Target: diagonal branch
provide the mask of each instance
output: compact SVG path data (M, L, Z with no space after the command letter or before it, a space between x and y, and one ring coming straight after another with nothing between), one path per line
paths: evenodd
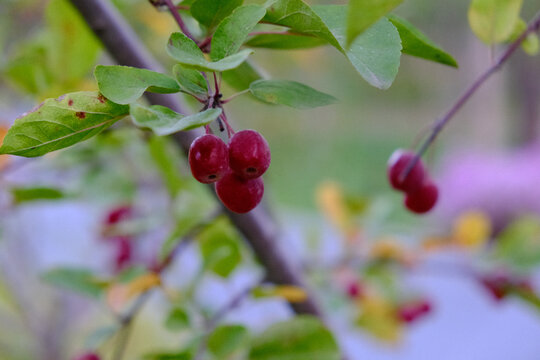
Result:
M163 71L162 67L148 52L137 36L108 0L72 0L71 1L117 63L123 65L149 69L156 71ZM304 286L300 269L294 266L284 255L278 245L280 236L280 230L275 220L270 213L267 207L263 204L248 214L235 214L225 209L224 211L235 226L243 235L252 248L266 270L268 280L277 284L288 284L300 286ZM178 112L183 113L183 106L176 95L147 93L146 97L151 103L166 106ZM311 296L305 302L291 305L296 312L322 316L322 313ZM187 153L192 142L200 133L196 131L175 133L174 139L179 146Z

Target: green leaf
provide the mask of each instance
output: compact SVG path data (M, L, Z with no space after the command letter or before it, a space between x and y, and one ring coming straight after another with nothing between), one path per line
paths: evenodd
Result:
M190 319L187 311L184 308L176 307L168 314L165 324L165 327L170 330L175 331L184 330L190 327Z
M344 53L355 68L366 81L377 88L386 89L391 85L397 74L400 62L401 50L401 41L397 29L385 18L381 19L356 38L349 48L345 50L345 25L343 20L346 15L346 7L330 5L328 6L318 6L314 8L317 13L325 22L341 45L342 52Z
M174 93L180 91L180 87L176 81L167 75L145 69L117 65L109 66L98 65L94 71L94 75L97 81L100 92L111 101L120 104L129 104L134 102L142 96L145 91L160 93Z
M232 13L234 9L242 5L243 0L197 0L191 5L190 10L192 15L197 21L211 30L221 22L225 18Z
M472 30L480 40L489 45L506 41L511 35L519 19L519 14L522 6L523 0L472 0L469 8L468 15L469 23Z
M180 168L182 161L177 150L171 142L169 138L158 136L151 136L148 142L149 151L153 161L162 179L172 198L174 198L186 184L186 180L182 175Z
M340 360L340 353L337 344L331 333L323 324L319 319L309 316L298 316L290 320L274 324L261 334L254 340L249 355L249 360Z
M199 234L198 240L206 268L223 277L227 277L241 262L242 258L239 243L239 236L231 226L225 219L219 219Z
M435 44L428 38L410 23L404 19L394 15L389 15L388 18L397 29L401 39L403 48L402 53L429 60L454 67L458 67L456 60L451 55L447 53Z
M288 50L295 49L303 49L316 47L327 44L325 40L316 37L288 32L282 32L284 33L266 34L261 34L251 37L245 44L251 47L257 47L275 49L284 49Z
M281 104L296 108L310 108L328 105L337 101L333 96L318 91L310 87L300 83L292 81L276 80L259 80L254 82L250 86L250 92L257 98L265 102L273 104Z
M41 156L49 152L64 148L85 140L99 133L127 115L129 110L128 106L115 104L96 92L78 92L67 94L57 99L48 99L35 109L19 118L15 122L8 132L0 149L0 154L10 154L29 157Z
M211 51L210 56L213 61L217 61L234 54L239 50L249 34L257 24L264 16L266 12L265 8L258 5L247 5L235 9L232 14L225 18L218 26L213 36L211 44Z
M75 268L59 268L48 271L42 275L42 279L49 284L84 295L96 298L100 297L103 292L105 285L97 279L90 270Z
M193 360L193 356L192 351L181 351L177 352L158 352L147 354L142 358L145 360Z
M238 91L242 91L248 89L252 82L263 78L261 71L253 64L248 60L240 65L240 66L234 69L229 70L222 73L222 77L225 82L234 89Z
M399 5L403 0L350 0L347 19L347 28L346 35L347 33L346 45L348 48L358 35L359 35L385 15Z
M45 16L50 34L50 39L48 55L50 59L50 65L55 74L56 81L75 81L88 74L94 65L100 52L101 45L78 11L73 6L68 0L51 0L48 5Z
M243 62L244 62L253 51L249 49L245 49L233 55L224 58L215 62L211 62L206 59L203 53L193 41L183 34L178 32L172 34L168 42L167 51L170 56L184 66L202 71L220 72L238 67Z
M537 54L540 49L539 39L537 34L533 32L528 35L524 40L521 45L522 49L528 54L532 56ZM527 24L524 20L520 18L516 24L513 31L511 35L507 40L507 42L512 42L518 39L527 28Z
M25 92L35 95L39 95L45 93L51 86L53 82L54 76L50 71L47 56L47 48L42 41L36 41L25 43L19 46L16 52L6 64L2 72L3 77L11 84L15 87Z
M289 27L295 32L318 37L328 42L346 56L362 77L372 85L382 89L388 88L393 81L398 71L401 52L401 43L397 29L386 19L382 19L370 27L348 47L346 43L346 28L347 6L331 5L316 6L312 9L300 0L276 0L267 8L267 13L263 20L270 23Z
M208 349L215 355L217 359L228 359L244 347L247 343L249 339L249 335L248 331L244 326L238 325L224 325L216 328L208 338Z
M174 75L182 90L192 94L204 97L207 97L208 93L208 88L207 83L203 75L199 71L191 69L186 68L180 64L176 64L173 68Z
M517 268L526 269L530 269L540 264L540 219L532 216L528 216L516 220L505 228L498 237L495 243L494 254L496 257L505 261Z
M34 187L32 188L12 188L11 191L13 198L14 202L18 204L25 202L39 201L46 200L57 200L63 198L64 194L59 190L54 188L42 187Z
M221 109L208 109L192 115L185 116L174 111L166 107L159 105L153 105L148 107L135 103L130 105L130 114L135 125L144 128L150 128L156 134L161 136L168 135L181 131L193 129L207 124L215 120L221 113Z

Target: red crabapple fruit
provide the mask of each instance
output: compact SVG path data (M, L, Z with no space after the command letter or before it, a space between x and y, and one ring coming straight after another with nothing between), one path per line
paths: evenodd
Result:
M223 204L230 210L237 213L246 213L250 211L258 205L263 197L264 189L264 184L262 178L250 179L244 179L238 176L234 172L229 172L220 180L215 184L216 193Z
M188 158L192 173L196 180L202 183L209 184L217 181L223 177L228 171L228 149L226 144L217 136L210 134L206 134L194 140L190 147Z
M434 207L437 201L438 197L438 190L435 184L430 181L426 181L422 186L413 192L407 193L405 199L405 206L411 211L420 214L426 213Z
M397 149L391 156L388 162L388 178L393 188L409 193L414 191L421 187L426 176L424 167L420 159L417 163L416 163L404 180L401 177L403 173L408 167L411 161L416 157L414 152Z
M261 134L253 130L243 130L233 135L230 140L229 145L229 165L233 172L243 179L252 179L260 177L269 167L271 159L270 149L268 143Z

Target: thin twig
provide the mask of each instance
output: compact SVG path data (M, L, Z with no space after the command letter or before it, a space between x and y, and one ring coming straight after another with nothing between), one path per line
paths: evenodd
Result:
M196 42L197 42L191 33L182 19L180 13L179 13L177 8L172 2L172 0L163 0L174 18L181 30L187 37Z
M225 104L229 102L235 98L244 94L248 93L251 90L249 89L245 89L245 90L238 92L230 96L229 98L222 100L221 101L222 104Z
M538 12L530 23L525 31L513 42L507 48L492 65L473 82L461 95L447 112L434 123L433 128L430 135L424 142L418 151L415 157L407 166L400 176L401 180L405 179L416 164L434 141L445 126L462 107L488 78L500 69L503 65L519 47L529 34L539 30L540 26L540 12Z

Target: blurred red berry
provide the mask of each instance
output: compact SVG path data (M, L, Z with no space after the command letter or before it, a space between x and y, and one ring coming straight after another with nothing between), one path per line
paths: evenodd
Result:
M349 283L346 290L347 290L347 295L351 298L357 298L361 296L363 292L362 286L357 282L352 282L350 283Z
M128 219L132 214L132 207L128 205L122 205L124 206L119 206L114 208L110 210L104 222L108 225L112 225L124 220Z
M101 360L100 356L93 352L89 352L78 356L73 359L74 360Z
M511 280L509 276L505 274L488 274L481 277L480 281L483 286L492 296L496 301L500 301L507 296L512 285Z
M414 159L416 155L414 152L397 149L391 156L388 162L388 176L391 186L395 189L410 193L409 192L415 191L421 187L424 182L426 175L423 163L422 163L421 159L416 163L405 178L402 178L403 173Z
M422 214L427 212L431 210L435 205L438 199L438 190L436 185L429 181L428 181L415 191L408 193L405 198L405 206L411 211L415 213Z
M414 302L407 303L400 306L397 310L397 316L401 321L409 324L414 322L431 312L432 308L431 303L427 300L422 300Z
M130 262L132 258L132 245L129 237L125 236L118 236L111 239L115 245L115 258L114 263L116 272L125 268Z

